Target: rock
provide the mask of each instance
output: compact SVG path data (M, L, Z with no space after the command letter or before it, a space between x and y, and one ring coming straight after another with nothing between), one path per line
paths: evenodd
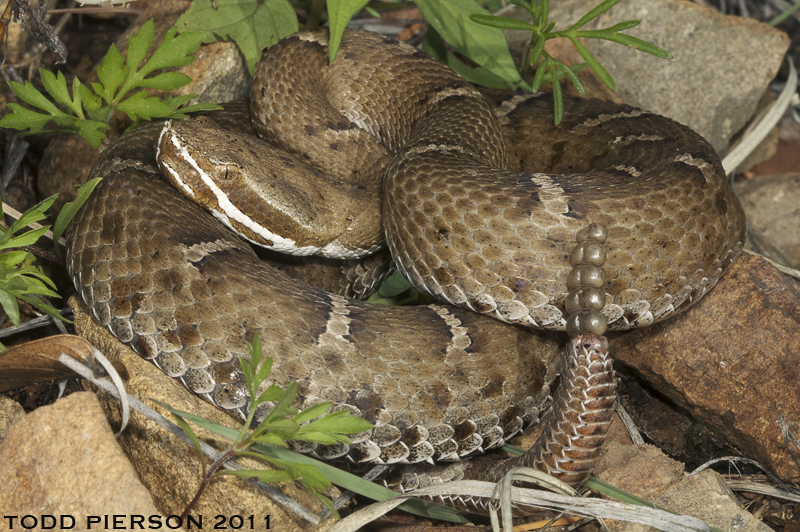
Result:
M612 354L640 374L658 390L747 456L758 461L785 481L796 481L800 475L787 450L787 444L778 425L781 417L791 424L800 420L800 399L795 389L800 375L800 283L782 274L761 258L745 253L736 261L717 286L697 304L681 315L644 329L614 335L609 341Z
M757 532L771 532L772 529L745 510L740 507L731 491L726 485L724 479L717 473L711 470L704 470L697 474L689 477L652 500L656 504L679 514L690 515L701 519L711 526L725 532L739 532L743 530L749 530Z
M9 525L8 516L29 514L40 517L46 514L74 516L76 529L86 529L88 516L121 515L139 515L163 519L146 489L139 480L135 471L116 442L97 399L92 393L80 392L59 400L52 405L41 407L16 421L0 444L0 498L6 518L0 527L16 528Z
M739 184L734 188L745 210L748 220L781 254L793 268L800 268L800 235L797 230L800 225L800 173L792 173L770 176L762 176Z
M624 32L652 43L670 52L674 58L670 60L660 59L624 46L595 39L583 39L583 43L614 79L618 88L618 98L625 102L672 118L691 127L708 140L720 154L724 152L732 136L744 126L753 114L769 83L778 71L789 43L784 33L756 20L722 15L711 8L682 0L631 0L619 4L582 28L586 30L602 29L624 21L641 20L641 25ZM552 5L550 19L556 21L558 29L567 27L598 4L595 0L563 0ZM568 64L583 62L573 47L562 39L551 41L560 45L556 48L547 48ZM518 39L525 39L523 32L515 32Z
M200 46L195 54L195 60L190 64L166 70L185 74L192 79L191 83L168 93L169 96L195 94L199 95L193 102L204 102L221 103L249 97L250 77L243 57L234 42L217 42ZM168 30L176 23L178 18L186 9L186 3L181 0L154 0L144 5L142 12L116 43L121 53L126 53L128 37L138 32L142 25L151 18L156 22L154 43L160 43ZM164 97L167 93L156 91L149 91L153 95Z
M598 464L595 475L599 479L639 497L649 500L679 482L684 474L684 465L667 457L657 448L651 445L627 445L614 442L610 442L606 447L606 452Z
M193 498L200 484L201 464L193 448L137 412L132 412L129 426L119 438L119 443L127 454L143 483L150 491L157 507L166 514L180 514ZM157 410L172 421L172 415L150 401L155 399L183 411L190 412L217 423L236 429L240 428L240 422L189 392L175 379L168 377L152 363L145 360L115 339L90 316L77 298L73 297L69 302L74 309L76 330L112 360L117 360L125 364L130 379L125 383L128 393ZM232 476L223 476L213 480L198 502L192 515L203 515L207 520L217 515L270 516L270 524L289 531L312 530L323 530L332 524L331 518L319 525L313 525L270 499L250 483ZM314 497L294 483L288 482L275 486L314 514L324 508ZM231 442L208 431L192 426L199 438L219 450L225 450ZM119 402L100 391L98 395L113 425L119 422ZM259 516L254 523L254 530L265 530L265 522ZM249 468L266 468L264 464L245 460L244 465Z
M0 442L4 438L10 426L19 418L24 416L25 414L24 410L21 405L12 399L4 395L0 395Z
M719 474L711 470L705 470L695 475L681 479L680 464L672 461L660 453L656 448L643 449L647 446L628 446L636 449L623 449L627 446L616 446L609 449L610 460L622 460L631 459L630 468L626 477L607 478L601 475L599 478L633 494L646 499L656 505L680 515L686 515L698 518L720 531L729 532L739 532L743 530L751 530L757 532L770 532L772 529L745 510L740 507L734 495ZM609 520L608 524L610 529L616 532L636 532L655 531L656 529L637 523ZM613 470L618 473L626 471L616 466ZM658 486L661 481L664 485Z
M738 451L729 446L703 424L692 419L683 410L666 400L646 383L632 375L619 363L618 370L618 392L620 401L625 407L633 422L644 438L655 444L662 452L675 459L684 463L684 469L692 470L711 459L719 457L738 454Z
M785 115L779 122L777 127L778 133L778 142L775 156L751 169L749 176L767 176L779 174L800 172L800 128L790 115Z

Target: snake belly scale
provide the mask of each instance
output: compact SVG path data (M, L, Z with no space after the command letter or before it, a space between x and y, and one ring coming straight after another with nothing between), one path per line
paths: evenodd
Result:
M228 214L226 202L248 185L248 167L236 158L249 151L249 141L210 125L212 142L198 143L190 125L146 126L130 132L102 154L91 175L105 178L68 230L68 264L77 289L103 326L194 392L228 411L247 408L239 361L254 333L260 334L265 355L275 358L271 379L280 386L295 378L302 407L328 400L375 423L377 428L352 438L355 444L307 448L321 457L392 463L450 462L497 446L548 411L558 376L566 366L549 348L560 341L555 334L532 334L529 328L565 330L568 317L568 276L581 268L569 260L580 231L593 223L606 229L600 291L609 330L646 325L685 309L711 288L742 247L744 219L711 146L690 130L658 115L593 100L567 100L563 125L554 129L547 99L537 95L481 94L441 64L392 39L365 32L346 31L335 65L328 69L326 32L294 34L265 52L254 79L250 113L258 135L286 152L272 157L292 172L303 161L335 182L343 213L311 201L325 193L310 185L288 186L301 205L297 217L270 186L258 185L271 207L257 207L239 220ZM414 284L450 304L400 308L371 305L309 287L259 261L247 243L181 194L192 196L249 240L331 256L355 257L380 247L384 227L394 260ZM610 362L591 353L607 351L602 339L586 334L570 348L603 375L610 375ZM571 391L566 391L558 411L547 416L564 421ZM545 461L551 445L541 441L537 463ZM179 181L176 189L165 183L156 161L157 153L165 177ZM557 439L564 429L557 422L550 434ZM227 149L224 156L212 149L217 144ZM597 389L608 389L605 376Z

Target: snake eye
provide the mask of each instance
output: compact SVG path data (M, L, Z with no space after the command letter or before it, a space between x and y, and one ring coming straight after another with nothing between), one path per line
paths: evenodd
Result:
M215 181L222 183L227 183L236 180L239 173L238 167L234 165L219 165L214 168L212 176Z

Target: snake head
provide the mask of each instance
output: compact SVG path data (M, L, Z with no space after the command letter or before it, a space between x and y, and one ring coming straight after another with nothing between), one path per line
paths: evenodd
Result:
M345 258L360 257L378 248L382 240L380 224L373 223L368 226L377 234L365 237L366 246L344 247L341 240L351 237L354 213L363 211L363 194L354 193L337 181L306 164L299 158L252 135L224 129L206 116L190 120L170 120L165 123L158 140L157 161L165 178L187 197L205 208L232 230L255 244L284 253L301 256L317 254Z

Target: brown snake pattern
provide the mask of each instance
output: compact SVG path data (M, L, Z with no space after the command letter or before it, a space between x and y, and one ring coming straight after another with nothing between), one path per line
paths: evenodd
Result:
M565 329L568 316L568 276L581 268L570 256L579 233L592 222L606 228L603 271L596 278L609 330L646 325L683 310L711 288L742 247L744 218L712 148L696 134L670 120L628 107L589 100L567 100L562 126L553 129L549 96L481 94L439 63L391 39L364 32L346 32L335 66L327 69L327 34L317 32L293 35L264 53L254 81L251 113L257 133L292 154L274 156L293 167L303 160L340 183L355 183L353 197L341 195L345 214L304 211L294 226L280 200L275 211L256 206L257 226L276 222L282 240L334 254L355 255L380 245L382 216L393 257L414 284L455 305L399 308L370 305L309 287L260 262L246 243L162 181L156 164L155 125L133 130L104 152L91 175L106 178L74 220L69 232L68 264L77 289L102 325L196 393L227 410L247 407L238 360L255 333L261 337L265 354L275 358L272 377L279 386L298 380L302 407L328 400L375 423L377 428L353 438L355 444L306 448L324 458L409 463L456 460L497 446L547 412L558 373L584 391L561 390L546 441L542 439L528 460L555 472L574 459L566 433L589 421L568 413L575 405L607 411L613 399L613 379L604 339L587 333L573 341L567 370L548 350L559 338L500 321L543 329ZM223 156L209 145L196 146L176 123L162 132L159 148L164 173L217 179L215 186L231 198L248 178L247 167L236 159L250 147L225 131L214 134ZM192 189L211 210L225 211L213 187ZM280 240L256 232L226 215L250 240ZM383 196L382 213L362 207L361 200ZM384 174L385 183L360 185L362 176Z

